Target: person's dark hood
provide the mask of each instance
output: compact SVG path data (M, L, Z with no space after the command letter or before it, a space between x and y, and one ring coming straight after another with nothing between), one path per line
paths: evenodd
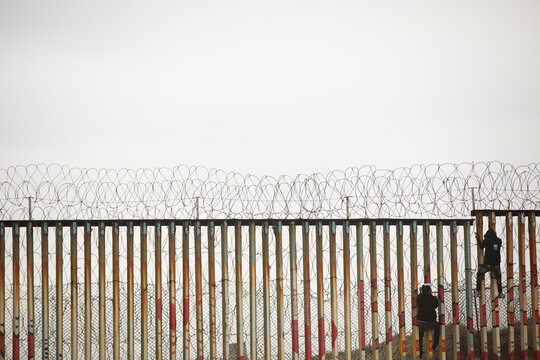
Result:
M492 229L490 229L485 233L484 238L497 238L496 232Z

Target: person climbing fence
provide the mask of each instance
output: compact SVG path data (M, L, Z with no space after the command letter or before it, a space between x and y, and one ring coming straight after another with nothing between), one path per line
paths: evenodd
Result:
M500 265L501 259L500 251L502 246L502 240L498 238L496 232L492 229L490 229L485 233L483 242L480 238L480 234L476 233L476 237L478 242L478 246L485 251L483 264L479 264L477 275L477 284L476 282L477 295L480 296L481 281L484 279L484 276L488 271L495 275L498 289L498 298L504 298L504 294L502 290L501 271Z
M420 358L422 357L423 353L422 341L425 333L428 330L434 330L434 335L433 342L434 346L433 350L437 349L439 341L440 329L440 325L437 321L437 315L436 311L439 306L439 300L436 296L432 295L431 284L424 284L421 289L421 293L417 296L418 312L417 318L418 320L419 337L420 345Z

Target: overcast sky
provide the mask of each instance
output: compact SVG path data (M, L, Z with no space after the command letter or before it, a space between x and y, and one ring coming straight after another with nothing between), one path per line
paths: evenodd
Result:
M41 162L85 167L132 168L189 164L262 175L309 173L366 165L388 168L424 163L498 160L518 165L540 161L540 2L536 1L350 1L109 1L0 1L0 167Z

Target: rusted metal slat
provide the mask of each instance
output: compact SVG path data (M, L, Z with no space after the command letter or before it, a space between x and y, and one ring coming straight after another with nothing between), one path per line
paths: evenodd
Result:
M271 347L270 316L270 296L269 294L270 290L269 279L270 275L269 264L269 239L268 241L269 231L268 222L264 222L262 231L263 263L263 301L264 341L264 359L267 360L271 359Z
M249 225L249 254L250 266L249 270L250 284L250 289L249 293L250 301L250 359L257 359L257 335L256 331L257 327L256 315L257 311L256 294L256 252L255 229L255 224L252 220Z
M358 296L358 308L359 340L359 345L360 349L359 354L359 360L365 360L366 356L365 315L364 282L364 266L363 243L363 223L359 222L356 226L357 232L357 272L358 282L357 286Z
M527 323L527 302L526 295L527 291L526 276L526 266L525 262L526 258L525 251L525 221L523 213L518 213L518 250L519 256L518 260L519 264L519 280L520 302L521 318L520 331L521 345L520 349L521 353L521 359L528 359L528 339L527 332L528 334Z
M168 234L169 236L169 280L168 278L169 286L169 339L170 343L169 350L169 360L176 360L177 347L176 304L176 248L175 244L176 234L176 224L172 220L169 224ZM186 229L189 229L189 223L185 222L184 225L184 246L188 244L189 233L186 237Z
M351 315L350 292L350 285L351 281L350 272L350 228L349 223L350 222L346 221L343 226L343 255L344 277L344 304L345 350L345 360L351 360L352 355L351 342Z
M296 229L295 224L293 221L289 227L289 241L290 263L291 289L291 317L292 339L292 360L299 360L299 335L298 312L298 302L297 279L297 263L296 240Z
M128 284L127 299L127 330L128 334L127 345L128 345L127 354L129 360L134 360L134 248L133 244L134 238L134 232L133 223L129 221L127 229L127 280Z
M155 356L156 360L162 360L162 316L163 312L162 295L162 262L161 239L162 232L161 223L158 222L155 226L155 290L156 304L155 302L156 310L156 343Z
M424 272L424 283L431 285L431 261L430 244L430 225L428 221L423 221L423 250ZM433 331L426 331L425 338L426 336L426 341L427 353L428 359L433 359ZM423 346L421 342L419 346Z
M105 292L105 284L106 280L105 267L105 225L102 221L99 226L98 256L99 274L99 360L106 360L106 325Z
M112 243L113 255L113 360L120 360L120 311L119 272L120 271L119 264L119 224L114 222L113 227L113 239Z
M196 300L197 305L196 309L197 327L197 359L202 360L204 357L203 332L203 323L202 290L202 271L201 238L201 229L200 222L196 221L194 230L195 234L194 240L195 240L195 262Z
M221 243L222 247L221 251L222 255L222 315L223 337L223 360L229 360L230 356L230 324L229 301L229 282L228 259L228 226L226 220L221 227Z
M451 260L452 298L452 309L453 323L452 327L453 343L453 349L454 359L461 359L461 349L459 327L460 329L459 308L458 271L457 242L457 232L458 230L457 225L454 221L451 226L450 232L451 250Z
M236 273L235 271L236 279L236 293L237 315L237 360L244 360L244 328L243 305L243 296L242 263L243 263L242 258L242 226L240 221L237 221L235 225L235 245Z
M276 276L277 306L278 313L277 314L277 340L278 359L284 359L284 323L283 288L283 270L282 247L282 222L278 221L274 227L276 240Z
M387 360L392 360L393 355L392 344L392 336L393 332L392 327L392 317L391 284L390 243L390 226L388 222L385 222L383 226L383 238L384 246L383 250L384 262L384 277L385 309L385 351Z
M29 223L27 229L27 303L28 325L28 359L34 359L35 355L35 323L34 310L35 306L34 291L34 257L33 234L33 228L32 223Z
M410 226L410 244L411 278L411 287L412 329L412 341L413 359L416 360L419 358L420 343L419 338L419 332L417 318L418 308L417 304L418 288L418 266L417 243L417 222L415 220Z
M56 343L57 359L63 358L63 239L62 224L58 223L56 226L56 301ZM70 236L76 238L77 234L77 226L75 222L71 224ZM49 237L48 226L44 224L42 233L45 231L47 239ZM47 293L47 304L48 302L48 290ZM47 250L48 248L48 239L47 241ZM48 310L47 308L47 319L48 317ZM74 339L78 339L77 335ZM47 341L47 346L50 344Z
M147 271L147 235L148 231L146 222L139 227L140 232L141 260L141 355L142 359L148 359L148 294Z
M92 358L92 321L91 290L91 226L88 222L85 224L84 243L84 250L85 272L84 270L85 278L85 315L84 317L85 321L84 326L85 330L84 332L85 360L91 360Z
M440 334L439 343L439 360L446 360L446 318L444 288L444 283L445 281L444 274L443 231L443 226L442 222L438 222L436 229L437 251L437 256L438 260L437 265L437 271L438 275L437 277L438 285L439 311Z
M190 355L190 340L189 317L189 247L189 223L184 221L183 232L183 242L182 247L183 253L182 257L183 257L183 313L183 359L189 359ZM170 274L169 276L171 280L172 279ZM168 244L171 246L171 243Z
M330 235L329 241L330 247L330 279L331 301L331 360L338 360L338 350L337 337L338 333L337 318L337 271L336 248L336 226L335 222L331 222L329 227Z
M325 302L324 297L324 263L322 246L323 230L323 226L321 222L318 222L316 226L316 256L317 278L317 300L318 308L317 306L318 314L318 359L324 360L326 357L325 327L324 316L324 306Z
M372 324L372 360L379 360L379 337L378 314L378 300L377 277L377 262L376 260L377 254L376 225L374 221L370 221L370 259L371 281L371 310L372 316L371 320Z
M41 249L42 257L41 261L42 267L42 359L49 359L49 299L49 253L48 248L49 240L48 225L43 224L41 231Z
M405 300L404 271L403 258L404 260L403 239L403 224L400 220L396 226L397 253L398 273L398 307L399 329L399 352L401 360L406 360L407 356L406 338L405 317Z
M499 300L498 298L499 292L496 279L491 272L491 290L490 288L491 296L492 322L493 346L493 359L497 360L501 360L501 347L499 319ZM496 221L495 212L490 212L488 221L490 229L496 231Z
M4 224L0 222L0 359L5 360L6 353L5 340L5 228Z
M508 359L515 360L515 323L514 278L514 255L513 232L513 217L511 212L507 212L505 221L506 231L506 251L507 273L507 306L508 328L507 336L508 340Z
M534 323L533 334L534 338L533 349L533 356L535 360L540 359L540 316L538 300L538 275L537 264L536 241L536 227L535 212L528 213L529 252L530 256L531 276L531 311L534 316Z
M216 346L217 342L216 339L217 335L216 326L216 297L215 292L216 292L215 269L215 229L214 224L215 223L211 222L208 227L208 250L209 272L209 299L210 329L209 335L210 351L210 359L213 360L217 359L217 350Z
M480 289L476 289L476 291L480 290L480 306L481 310L480 325L480 340L481 360L488 360L488 353L487 330L487 311L486 307L485 286L485 280L482 276ZM483 215L481 211L476 214L476 233L477 241L481 241L483 234ZM477 245L477 255L478 265L483 264L484 260L484 255L482 249Z
M13 228L13 290L14 294L13 307L13 348L12 355L14 360L20 360L20 229L18 224L15 224Z
M466 290L466 302L467 324L467 360L474 360L474 331L473 314L472 281L471 252L470 224L466 223L464 226L464 239L465 261Z
M311 360L312 356L311 321L311 305L310 282L309 248L309 223L304 220L302 234L303 232L303 264L304 286L304 325L305 329L304 333L305 339L305 360Z
M71 350L70 348L71 359L78 359L78 338L79 340L78 331L78 282L77 245L77 223L73 222L71 227L70 236L70 271L71 275L70 294L71 299L70 303L71 309L70 313L71 317L70 322L70 330ZM63 358L63 338L57 337L56 341L57 355L57 359ZM60 277L62 276L58 276L59 271L58 267L59 262L58 258L60 253L57 250L57 285ZM62 298L61 287L57 287L57 291L56 295L57 299ZM57 325L59 320L57 316Z

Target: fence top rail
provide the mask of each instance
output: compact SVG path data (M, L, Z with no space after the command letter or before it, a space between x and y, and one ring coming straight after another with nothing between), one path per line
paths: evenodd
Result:
M74 223L78 226L84 226L89 223L92 226L98 226L103 223L106 226L112 226L116 224L119 226L126 226L130 224L134 226L139 226L143 225L152 226L159 224L163 226L167 226L173 223L177 226L188 224L193 227L197 222L202 226L220 226L226 224L229 226L234 226L238 224L245 226L250 224L261 225L267 223L270 225L280 222L284 225L301 225L306 223L310 225L316 225L320 223L324 225L329 225L333 223L340 224L358 225L359 224L368 225L373 222L377 225L383 225L388 222L391 226L400 223L403 225L411 225L416 222L417 226L426 223L430 225L436 225L440 223L446 226L452 225L454 223L458 226L474 223L475 218L447 219L438 219L386 218L382 218L318 219L236 219L232 218L230 219L137 219L95 220L83 220L79 219L55 221L47 220L16 220L0 221L0 225L9 228L16 226L23 227L31 226L36 227L48 226L53 227L57 226L68 227Z
M534 210L536 209L525 209L527 210L520 209L510 210L512 209L507 210L503 210L483 209L477 209L479 210L475 210L471 211L471 216L476 216L482 214L483 216L487 216L491 213L495 213L495 216L505 216L510 213L514 216L521 214L530 215L528 214L540 213L540 209Z

